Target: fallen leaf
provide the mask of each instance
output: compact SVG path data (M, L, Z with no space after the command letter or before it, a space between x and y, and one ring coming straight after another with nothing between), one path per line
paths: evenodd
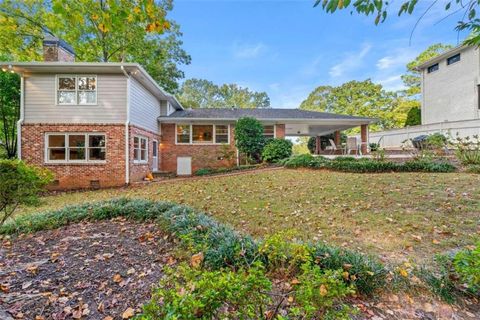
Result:
M191 265L193 268L197 268L200 267L201 263L203 262L204 256L202 252L195 254L191 257Z
M117 283L123 282L121 281L123 280L120 274L115 274L113 278L113 280L116 284Z
M135 314L135 313L134 309L129 307L129 308L124 311L122 315L122 319L127 319L132 318Z

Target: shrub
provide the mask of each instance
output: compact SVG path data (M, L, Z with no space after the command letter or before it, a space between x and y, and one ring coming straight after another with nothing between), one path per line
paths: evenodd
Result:
M263 267L258 263L247 270L243 269L234 272L230 270L209 271L196 269L183 265L178 266L177 270L169 268L164 269L166 276L161 280L159 288L154 290L152 300L144 306L144 312L138 319L256 319L263 318L264 307L268 305L271 300L267 293L271 288L271 283L264 273Z
M293 292L295 306L291 308L289 314L302 319L350 319L351 309L345 305L340 305L340 308L334 309L332 307L340 303L343 298L355 293L355 291L352 285L347 285L343 280L342 270L324 270L307 263L302 265L302 271L298 279L298 283L295 287Z
M238 166L231 167L211 168L202 168L195 171L194 175L199 176L218 174L221 174L233 172L237 171L248 170L261 167L261 165L242 165Z
M474 135L471 139L470 137L461 138L457 136L456 141L457 142L453 145L457 148L455 153L458 160L464 165L480 165L480 139L478 135Z
M380 144L378 143L370 143L369 146L371 152L376 151L380 148Z
M370 295L376 290L384 286L386 282L386 278L388 271L383 264L376 259L348 250L336 248L319 243L313 246L311 250L316 264L323 269L335 270L342 269L349 274L344 278L347 283L353 284L360 293Z
M12 216L16 208L21 204L32 205L38 201L38 195L53 179L53 174L48 170L28 165L21 161L17 160L0 160L0 227L4 224L7 219Z
M290 157L292 154L292 149L293 145L290 140L282 139L272 139L267 142L262 152L262 159L267 162L273 163L286 158Z
M309 139L308 138L307 147L311 154L314 154L316 150L316 137L311 137Z
M315 158L315 157L310 154L303 154L299 155L296 155L282 161L279 163L281 164L288 168L289 168L310 167Z
M262 151L265 144L264 131L263 127L260 121L254 118L250 117L244 117L237 120L235 127L235 140L236 146L241 153L245 154L247 158L254 159L258 161L260 160Z
M426 160L414 160L412 161L406 161L403 165L399 166L400 171L411 172L442 172L444 173L453 172L457 169L453 165L447 162L443 161L438 162Z
M460 251L454 256L453 263L456 272L460 277L460 278L464 283L465 287L470 291L480 296L480 242L478 242L475 248L462 250Z

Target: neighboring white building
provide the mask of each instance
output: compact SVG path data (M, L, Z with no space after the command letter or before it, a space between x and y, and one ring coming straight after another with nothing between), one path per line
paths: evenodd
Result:
M429 124L454 121L479 119L479 114L480 56L478 47L466 46L460 46L444 53L422 64L417 68L421 71L422 81L422 124Z
M459 46L440 55L418 66L418 69L421 73L422 86L421 111L422 125L371 133L368 141L377 143L386 148L400 148L404 141L422 135L439 132L454 137L458 134L463 137L476 135L480 134L480 52L477 46Z

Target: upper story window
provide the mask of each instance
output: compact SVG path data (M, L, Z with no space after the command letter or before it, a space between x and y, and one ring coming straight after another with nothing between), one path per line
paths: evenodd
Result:
M435 71L439 70L439 64L438 63L431 66L428 67L427 72L430 73L434 72Z
M457 54L448 58L447 61L447 65L451 65L452 64L460 61L461 60L461 56L460 53Z
M57 75L57 92L56 97L58 105L95 105L97 102L97 76L77 75Z
M266 125L262 128L264 128L264 137L268 139L276 137L275 136L275 130L274 125Z
M106 139L105 134L91 133L49 133L46 137L45 149L47 162L57 162L61 163L66 162L97 162L105 161L106 149Z
M176 144L228 144L230 140L229 131L229 125L211 125L207 124L197 125L189 125L191 124L182 125L178 124L176 127Z

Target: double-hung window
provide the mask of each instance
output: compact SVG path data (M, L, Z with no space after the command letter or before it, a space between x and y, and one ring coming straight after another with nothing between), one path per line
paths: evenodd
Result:
M275 130L274 125L265 125L264 127L263 125L264 133L264 137L267 139L271 139L275 138Z
M70 163L81 162L103 162L106 158L106 139L105 134L91 133L48 133L46 137L46 141L45 145L46 149L46 162Z
M139 163L144 163L148 162L148 139L145 137L138 136L134 136L134 162Z
M77 75L57 75L57 90L56 99L58 105L95 105L97 102L97 76Z
M230 139L229 132L229 125L212 125L206 124L192 125L188 124L182 125L178 124L176 127L176 144L228 144Z

